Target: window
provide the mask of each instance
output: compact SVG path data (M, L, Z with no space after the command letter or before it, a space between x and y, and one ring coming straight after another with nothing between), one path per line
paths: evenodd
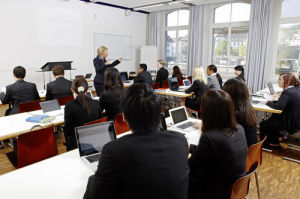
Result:
M248 30L250 15L250 4L244 3L230 3L218 7L214 9L213 31L212 42L211 63L212 63L219 67L218 72L225 73L233 73L233 68L237 65L246 65L246 59L248 36Z
M164 55L165 59L169 72L173 72L173 66L178 65L181 69L182 73L186 73L187 62L188 58L188 36L189 14L189 10L178 10L170 12L165 15L165 36Z
M300 12L299 14L300 5L299 0L284 0L282 3L281 18L281 22L279 32L277 51L277 56L275 74L278 75L284 72L295 72L299 71L300 67Z

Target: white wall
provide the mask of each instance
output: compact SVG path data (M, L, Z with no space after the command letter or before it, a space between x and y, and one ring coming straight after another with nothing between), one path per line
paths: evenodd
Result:
M99 33L114 34L132 36L133 51L131 60L124 61L116 67L121 71L135 71L139 62L139 55L138 50L139 46L146 44L147 15L139 13L131 12L129 16L125 16L125 11L120 9L99 5L82 2L78 0L27 0L25 1L19 0L0 1L0 11L1 15L0 22L0 87L4 87L8 84L13 83L12 69L19 64L27 68L27 75L26 80L37 83L39 89L42 89L43 83L42 73L35 72L47 62L52 61L74 61L72 67L78 69L72 72L73 77L78 74L85 74L91 72L95 74L92 61L95 55L94 48L94 33ZM69 78L69 72L66 76Z

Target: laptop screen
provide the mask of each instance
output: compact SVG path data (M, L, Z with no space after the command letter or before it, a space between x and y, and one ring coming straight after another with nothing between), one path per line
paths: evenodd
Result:
M273 95L275 92L273 86L274 85L270 82L268 82L267 85L269 89L271 95Z
M93 98L92 94L90 93L92 92L87 92L86 94L89 98Z
M78 127L75 129L77 141L81 157L82 156L83 156L101 152L104 145L112 140L116 139L116 137L114 128L114 124L111 120L110 122L101 123L92 125Z
M180 123L180 122L188 120L185 109L184 107L180 108L174 110L170 110L170 114L173 120L174 124Z
M92 75L92 73L89 73L85 75L85 79L90 79Z
M45 113L53 111L60 110L60 106L58 102L59 101L55 99L55 100L46 101L42 102L40 102L40 105L44 113Z
M190 86L190 81L188 80L183 80L185 86Z

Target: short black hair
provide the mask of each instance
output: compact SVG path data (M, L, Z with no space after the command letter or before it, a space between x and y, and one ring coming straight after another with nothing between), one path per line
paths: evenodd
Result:
M24 67L20 66L16 66L13 71L13 73L17 79L18 78L24 79L25 75L26 75L26 71Z
M144 69L143 70L143 71L147 71L147 65L143 63L144 64L140 64L140 68Z
M209 68L209 70L214 72L215 74L217 71L217 67L216 66L212 64L213 65L210 65L206 68Z
M129 87L123 100L121 104L121 108L124 114L125 118L133 132L139 134L147 134L157 130L159 126L160 116L162 104L161 99L153 90L153 89L146 84L136 83Z

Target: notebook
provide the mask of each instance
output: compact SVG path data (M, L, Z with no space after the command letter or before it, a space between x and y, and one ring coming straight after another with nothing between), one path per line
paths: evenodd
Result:
M188 121L188 117L185 106L182 106L177 108L171 109L170 108L169 113L171 117L172 121L176 128L183 129L181 130L189 131L194 130L192 126L193 126L193 123L190 121Z
M85 164L93 171L97 171L98 161L100 160L102 149L104 145L112 140L116 139L115 129L114 126L114 122L112 121L108 121L110 122L107 122L96 124L85 126L75 127L75 131L80 157Z
M57 100L56 99L54 100L47 101L41 102L40 101L40 105L42 109L44 114L48 116L57 116L62 115L64 114L64 110L60 108L60 106Z

